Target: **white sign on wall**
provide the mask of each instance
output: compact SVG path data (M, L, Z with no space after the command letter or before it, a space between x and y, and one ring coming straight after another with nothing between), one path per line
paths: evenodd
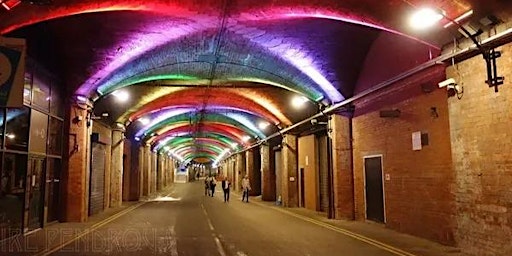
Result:
M417 131L412 133L412 149L415 150L420 150L422 149L421 136L421 131Z

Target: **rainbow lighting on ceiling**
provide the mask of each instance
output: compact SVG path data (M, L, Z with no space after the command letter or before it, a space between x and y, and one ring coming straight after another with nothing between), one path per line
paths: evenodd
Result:
M99 12L122 11L141 11L169 17L167 22L158 21L146 25L144 30L136 30L119 45L112 46L110 61L97 70L77 89L76 93L96 100L112 93L119 89L137 84L152 82L173 85L193 85L197 88L162 89L157 93L142 98L140 102L130 108L116 121L133 124L143 117L150 117L151 121L145 125L141 125L135 136L139 140L151 144L154 150L186 162L199 158L209 159L216 164L229 152L247 146L246 136L256 139L266 136L254 123L262 119L274 125L291 125L290 121L276 104L253 89L213 89L204 95L202 86L217 85L225 83L252 82L279 87L298 93L315 102L326 101L332 104L345 99L338 89L343 86L327 79L326 73L333 73L315 58L315 52L305 49L300 42L283 39L278 42L254 35L265 33L250 25L255 21L269 23L292 19L314 18L336 20L366 26L399 34L360 14L349 13L331 8L336 1L329 2L324 6L302 5L288 6L283 3L268 5L262 4L260 9L251 7L229 16L228 25L225 35L238 44L232 44L229 61L218 63L219 69L223 70L223 76L211 78L209 73L212 63L202 57L212 54L212 43L216 36L219 23L219 7L197 6L190 1L147 1L143 3L124 0L114 1L91 1L80 4L64 4L42 14L6 28L0 34L5 33L26 25L72 15ZM275 66L256 67L248 65L251 61L271 63ZM204 98L208 98L203 107L198 107ZM282 71L277 75L276 70Z

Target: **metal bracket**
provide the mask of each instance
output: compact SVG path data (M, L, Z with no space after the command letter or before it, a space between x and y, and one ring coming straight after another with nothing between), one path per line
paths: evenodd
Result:
M501 52L494 49L490 49L492 50L483 51L482 53L484 58L486 62L487 72L487 78L486 83L490 86L488 87L493 87L495 88L495 92L498 92L498 86L503 84L504 82L504 77L502 76L498 76L497 74L497 70L496 59L500 57L501 57Z

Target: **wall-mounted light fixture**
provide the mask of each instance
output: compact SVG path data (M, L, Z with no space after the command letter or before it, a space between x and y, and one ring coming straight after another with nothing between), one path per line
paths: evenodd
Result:
M496 92L498 92L498 86L504 83L504 76L498 76L496 61L497 58L501 57L501 52L497 51L493 48L485 47L482 46L478 38L483 32L483 30L479 28L474 28L462 24L456 19L452 19L447 16L443 10L423 8L418 10L411 18L411 24L413 27L422 29L433 25L444 18L459 28L459 32L471 40L482 55L486 63L487 73L487 80L485 81L489 87L494 87ZM456 94L458 97L460 93L454 88L457 91ZM473 13L472 12L466 16L468 17Z
M7 10L9 11L21 3L21 0L3 0L5 1L0 0L1 5Z

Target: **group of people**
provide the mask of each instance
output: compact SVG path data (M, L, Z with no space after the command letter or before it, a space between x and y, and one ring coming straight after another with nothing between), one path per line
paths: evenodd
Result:
M210 176L205 179L205 196L209 196L213 197L215 192L215 190L217 183L215 176ZM243 201L248 202L249 198L249 191L251 190L250 183L248 176L246 175L242 180L241 184L243 193L242 200ZM226 176L224 178L221 183L222 189L224 193L224 202L229 202L231 183Z

